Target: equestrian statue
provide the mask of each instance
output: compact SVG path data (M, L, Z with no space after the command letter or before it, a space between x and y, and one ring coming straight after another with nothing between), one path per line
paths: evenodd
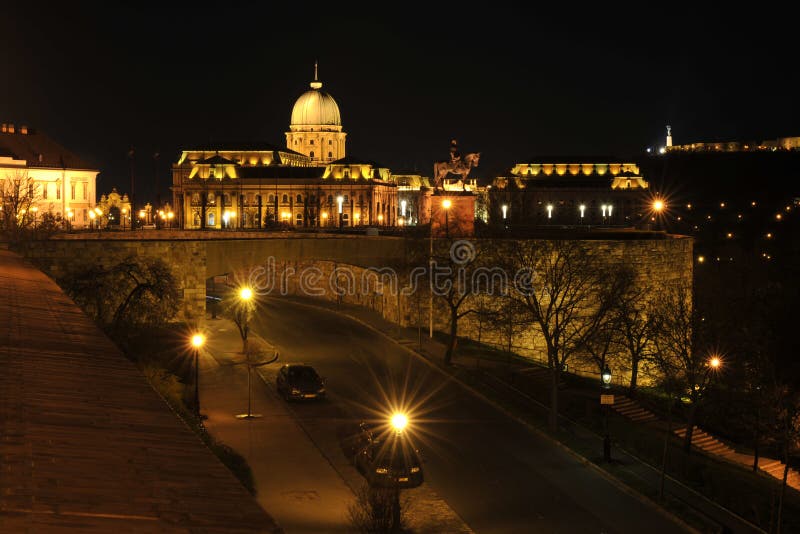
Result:
M458 149L457 140L453 139L450 143L450 161L438 161L434 163L434 190L437 191L443 188L444 180L448 174L460 175L460 179L464 188L465 186L467 177L471 169L478 166L480 157L480 153L468 153L462 157Z

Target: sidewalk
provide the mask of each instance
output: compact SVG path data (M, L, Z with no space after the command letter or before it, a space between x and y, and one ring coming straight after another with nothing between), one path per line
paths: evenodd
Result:
M528 419L546 413L539 403L489 374L479 371L475 358L456 357L456 365L448 369L442 364L446 347L441 343L429 337L423 329L420 347L417 329L404 328L383 319L369 309L317 299L297 297L286 297L294 302L325 309L346 315L384 334L408 349L424 357L429 363L443 372L454 376L475 394L482 397L522 424L539 431L539 427L530 423ZM602 451L602 438L593 432L562 417L559 423L572 441L580 441L581 448L569 451L587 464L603 472L605 476L619 486L623 486L628 493L635 494L663 513L669 513L655 502L629 486L624 480L634 481L636 486L647 486L649 495L657 495L660 482L660 474L657 469L618 448L614 450L615 463L610 467L597 465L591 458L585 455L587 451ZM690 518L692 524L698 524L715 531L757 533L763 531L732 512L711 501L699 493L668 476L665 485L665 492L676 505Z
M244 456L252 469L257 492L256 499L263 508L270 510L287 534L350 532L346 510L355 497L350 489L322 454L309 440L302 428L298 425L282 400L260 380L255 371L252 377L252 412L262 416L254 419L237 419L235 415L247 412L247 367L241 364L241 340L234 324L224 319L216 319L207 321L207 346L201 358L200 373L200 398L202 413L208 416L205 425L211 434Z

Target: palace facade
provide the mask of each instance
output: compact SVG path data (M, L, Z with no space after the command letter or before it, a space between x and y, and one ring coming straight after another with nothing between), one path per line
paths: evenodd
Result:
M346 155L345 137L338 105L331 95L323 91L315 69L315 76L310 89L300 96L293 107L285 148L263 143L204 146L183 150L177 163L173 165L172 191L178 226L185 229L226 228L258 229L286 225L306 227L392 226L397 223L398 203L397 188L389 169L376 163Z
M91 223L90 214L95 206L96 194L96 179L99 171L43 133L27 127L4 123L0 127L0 196L7 189L5 181L24 182L28 187L32 202L30 210L35 213L34 218L43 216L47 213L68 222L75 228L89 227Z
M637 223L649 185L642 177L637 164L622 162L613 158L583 157L542 157L515 165L506 176L496 177L489 189L490 222L496 225L600 225L631 226Z

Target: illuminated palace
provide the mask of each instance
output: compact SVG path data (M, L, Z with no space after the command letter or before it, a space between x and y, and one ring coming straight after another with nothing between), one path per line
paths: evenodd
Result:
M397 188L388 169L375 163L346 156L346 134L343 130L339 107L331 95L323 90L315 69L315 76L310 89L300 96L293 107L289 129L286 133L286 148L260 143L198 147L182 151L179 161L173 167L173 200L180 227L190 229L219 228L268 228L278 224L308 227L339 227L363 225L395 225L397 216Z
M490 220L494 224L539 225L602 225L631 226L637 223L643 200L643 194L650 186L641 175L637 164L618 162L612 158L582 157L542 157L515 165L506 176L497 177L489 189Z
M0 195L7 189L3 184L3 180L20 180L30 186L30 195L33 201L31 211L41 218L47 213L67 221L75 228L88 227L91 222L90 215L94 216L92 209L95 204L96 194L96 179L99 171L76 155L60 145L44 133L25 126L3 123L0 127Z

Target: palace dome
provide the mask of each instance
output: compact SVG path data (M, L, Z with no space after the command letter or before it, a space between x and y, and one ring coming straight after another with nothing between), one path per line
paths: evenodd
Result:
M322 83L316 80L311 83L311 90L307 91L300 96L294 105L291 116L290 126L337 126L341 127L341 120L339 108L336 102L332 96L326 92L321 90Z

